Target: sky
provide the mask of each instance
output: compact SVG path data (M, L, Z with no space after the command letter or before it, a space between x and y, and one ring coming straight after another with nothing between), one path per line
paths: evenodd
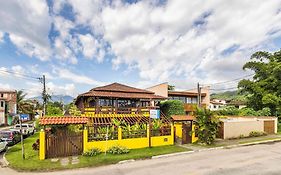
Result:
M40 95L43 86L36 78L46 74L47 89L50 94L54 95L58 94L76 96L94 87L116 82L142 88L165 82L175 85L177 89L188 89L196 87L197 81L205 85L230 80L248 75L252 73L242 70L243 65L250 59L251 54L257 51L266 51L273 52L279 50L281 46L281 1L273 0L234 0L230 1L220 0L207 1L203 0L145 0L141 1L133 0L128 1L122 0L46 0L25 0L0 1L0 89L21 89L28 93L29 97ZM214 89L231 88L236 86L237 82L210 87ZM16 72L16 74L6 73L7 71Z

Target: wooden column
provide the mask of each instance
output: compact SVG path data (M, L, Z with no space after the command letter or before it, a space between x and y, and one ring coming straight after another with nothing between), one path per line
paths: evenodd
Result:
M97 97L96 99L95 97L96 107L96 113L100 113L99 99L99 97Z

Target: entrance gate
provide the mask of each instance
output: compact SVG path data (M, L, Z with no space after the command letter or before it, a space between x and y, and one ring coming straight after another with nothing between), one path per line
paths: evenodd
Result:
M46 134L46 158L64 157L68 156L79 155L83 153L83 133L81 132L72 132L65 130L59 130L54 134Z
M182 126L182 144L185 144L192 143L192 138L190 134L190 133L192 130L192 122L190 121L186 123L183 123Z

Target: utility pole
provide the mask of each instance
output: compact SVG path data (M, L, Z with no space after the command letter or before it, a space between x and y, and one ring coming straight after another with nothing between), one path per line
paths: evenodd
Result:
M199 83L198 81L197 88L198 94L197 98L197 102L198 108L201 108L201 88Z
M43 116L45 116L46 112L46 105L47 99L46 88L46 84L45 75L43 75L42 78L39 78L40 81L43 85L42 100L43 98Z
M22 124L22 120L19 116L20 120L19 119L20 124L20 128L21 140L22 154L22 159L24 160L25 159L24 146L23 133Z

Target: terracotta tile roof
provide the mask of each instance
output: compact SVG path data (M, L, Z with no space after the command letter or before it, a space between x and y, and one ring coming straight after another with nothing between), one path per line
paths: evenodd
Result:
M195 119L195 117L194 116L186 115L172 115L173 122L174 121L194 121Z
M114 83L104 86L94 88L89 91L103 91L120 92L125 92L140 93L144 93L153 94L155 93L147 90L141 89L140 89L132 87L118 83Z
M117 83L113 83L113 84L108 85L91 89L91 90L85 93L81 94L77 97L77 101L79 98L80 97L84 96L89 97L105 97L124 98L128 98L147 99L166 99L166 97L155 95L154 92L146 90L136 88L132 87Z
M136 93L118 92L100 91L90 91L83 94L79 95L79 97L84 96L103 97L107 97L124 98L135 98L140 99L138 98L147 99L166 99L166 97L161 96L152 94L144 93Z
M68 124L86 124L88 122L88 118L86 117L79 117L72 116L68 117L43 117L39 119L40 126L41 125L51 125Z

